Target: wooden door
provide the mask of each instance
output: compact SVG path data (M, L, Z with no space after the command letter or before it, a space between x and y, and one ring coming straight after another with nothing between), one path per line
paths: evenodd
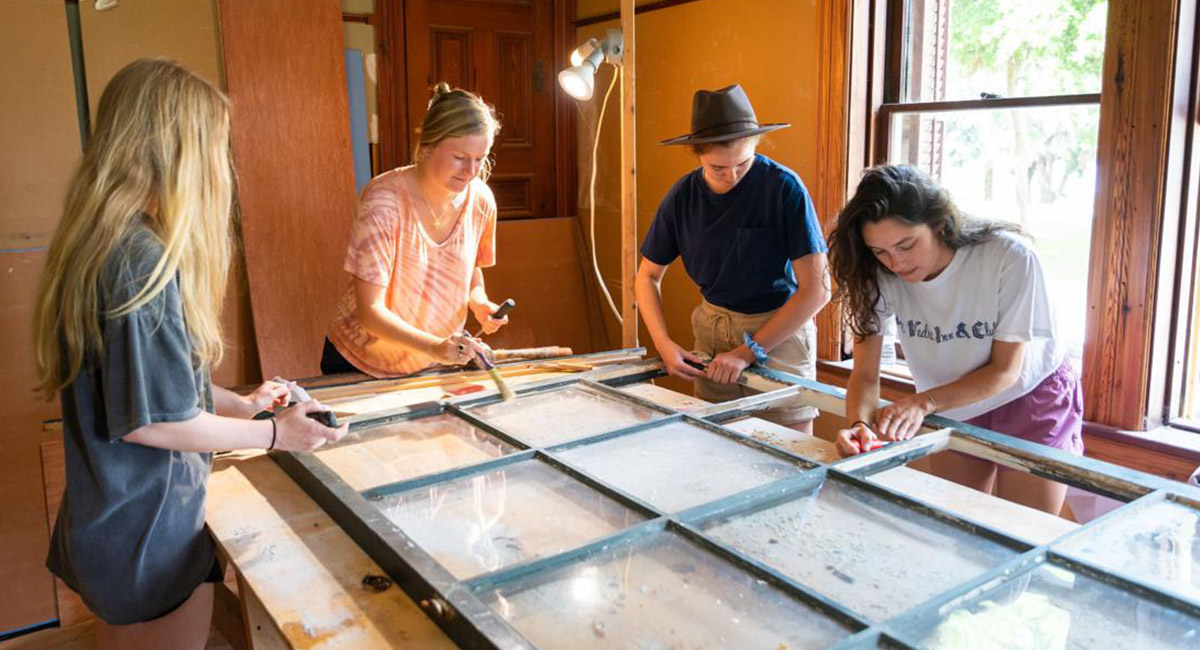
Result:
M553 25L551 0L408 0L405 4L409 133L419 128L431 96L431 87L441 81L476 92L495 107L503 125L493 149L496 165L489 183L496 197L500 218L556 216L555 131Z

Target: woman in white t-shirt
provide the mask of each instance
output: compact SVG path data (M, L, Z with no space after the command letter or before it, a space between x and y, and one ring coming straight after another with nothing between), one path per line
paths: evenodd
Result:
M866 171L852 199L846 204L829 239L831 268L836 279L835 295L855 336L854 363L845 400L851 428L838 432L838 451L847 456L878 446L880 440L902 440L914 436L926 415L933 413L1076 454L1082 455L1082 399L1079 378L1056 335L1053 309L1038 256L1016 225L972 219L960 213L947 192L921 171L909 166L882 166ZM943 478L1058 515L1066 493L1064 485L956 452L932 456L933 471ZM881 324L893 316L917 392L879 408Z

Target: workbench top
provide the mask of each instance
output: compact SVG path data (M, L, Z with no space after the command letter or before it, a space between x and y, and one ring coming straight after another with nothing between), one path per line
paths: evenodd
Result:
M380 593L362 586L363 577L384 573L264 452L220 456L214 463L208 494L208 527L237 572L247 635L255 648L451 648L456 647L401 589L393 585ZM903 466L878 475L877 482L978 521L998 527L1034 543L1042 543L1074 528L1074 523L986 495ZM789 451L824 462L837 460L833 444L757 418L748 418L726 426ZM688 410L706 405L703 401L649 383L630 385L623 390L676 409ZM519 384L555 377L562 373L541 373L511 378L510 383ZM442 390L420 389L407 396L413 402L426 401ZM392 395L388 403L409 401Z

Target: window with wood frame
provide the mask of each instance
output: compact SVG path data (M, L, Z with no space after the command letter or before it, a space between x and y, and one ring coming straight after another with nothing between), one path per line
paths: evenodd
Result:
M1106 0L910 0L892 5L887 86L894 96L879 109L875 163L908 164L921 168L950 190L961 210L974 216L1020 224L1035 240L1058 310L1059 331L1077 365L1083 354L1091 231L1095 200L1101 76L1104 54L1107 8Z
M1184 160L1181 174L1179 223L1174 244L1177 251L1173 280L1171 324L1172 331L1169 343L1169 356L1165 365L1167 386L1164 422L1174 427L1200 433L1200 280L1200 240L1200 149L1197 145L1197 126L1200 122L1200 64L1200 42L1193 42L1191 54L1193 65L1190 75L1190 94L1184 138Z

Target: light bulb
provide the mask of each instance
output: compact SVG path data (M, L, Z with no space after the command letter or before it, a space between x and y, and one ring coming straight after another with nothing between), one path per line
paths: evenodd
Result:
M595 71L588 65L579 65L560 72L558 76L559 83L565 92L574 98L583 101L589 100L592 96L594 84L593 79Z

